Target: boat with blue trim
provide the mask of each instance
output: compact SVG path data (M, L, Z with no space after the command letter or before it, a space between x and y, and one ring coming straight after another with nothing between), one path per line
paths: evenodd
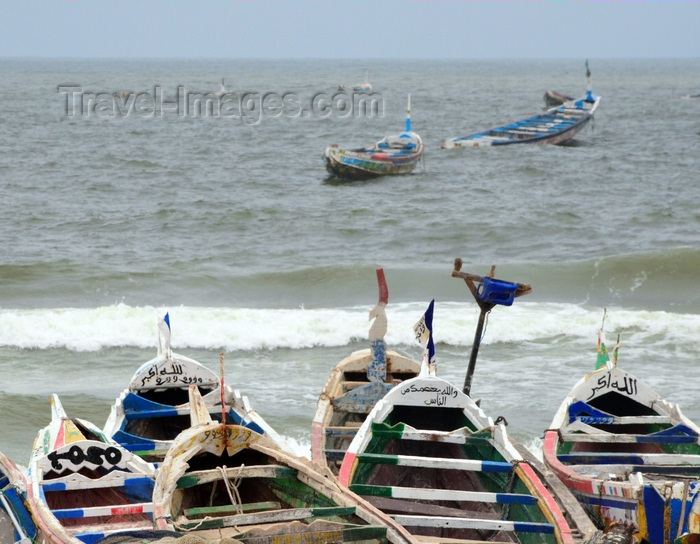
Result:
M188 385L195 385L199 387L212 418L221 421L223 410L227 423L241 425L261 434L265 434L284 448L289 448L285 441L252 407L247 397L224 383L222 377L192 358L173 352L170 345L170 317L167 313L158 323L158 351L156 357L145 363L137 369L126 388L115 401L103 430L106 434L126 448L151 462L162 460L175 437L190 426L190 407L188 395Z
M407 174L413 172L422 156L424 147L420 136L411 130L410 107L410 96L409 94L406 124L406 130L400 134L387 136L370 146L352 149L341 148L335 143L324 150L322 157L328 173L337 178L356 180L363 180L385 175Z
M408 529L419 542L428 543L473 544L477 542L504 542L530 544L571 544L577 541L559 503L531 465L520 453L506 431L506 423L502 416L493 421L469 395L471 377L469 373L463 390L436 375L435 353L432 335L434 300L414 329L415 336L425 348L419 376L403 381L392 388L375 406L356 434L345 455L339 474L340 482L379 508ZM515 297L530 293L530 286L460 272L456 265L457 277L464 277L481 306L483 314L497 304L510 305ZM484 324L481 320L477 334L480 339Z
M585 96L575 100L559 93L556 99L563 99L562 103L549 108L544 112L531 117L508 124L466 136L443 140L442 149L451 149L463 147L486 147L516 144L561 144L569 141L591 122L600 103L601 97L592 93L590 80L591 74L586 60L587 91ZM545 94L545 101L554 99Z
M605 346L603 327L599 330L598 355L595 370L579 380L562 403L544 437L543 454L544 462L572 492L600 528L622 523L632 530L637 541L653 544L669 544L689 534L696 541L700 536L700 428L685 416L678 405L665 400L647 384L617 365L618 342L611 359Z
M27 485L24 473L12 460L0 452L0 542L4 544L32 544L37 534L36 526L29 512L26 500Z
M155 480L155 469L153 465L119 446L89 421L68 417L57 395L51 395L51 422L37 433L31 454L27 476L27 502L38 531L35 541L44 544L92 544L118 533L153 530L153 507L152 496Z

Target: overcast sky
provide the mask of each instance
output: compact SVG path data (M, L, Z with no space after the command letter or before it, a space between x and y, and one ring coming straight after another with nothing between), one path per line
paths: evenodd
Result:
M563 0L557 1L512 1L304 0L273 1L189 0L0 0L0 57L143 57L234 58L621 58L700 58L700 1L636 1L632 2Z

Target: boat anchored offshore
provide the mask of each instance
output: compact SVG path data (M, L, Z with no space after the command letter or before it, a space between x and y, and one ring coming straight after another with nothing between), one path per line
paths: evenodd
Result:
M360 180L368 179L384 175L392 175L412 173L423 154L424 145L419 135L411 131L410 106L410 96L409 94L406 124L406 130L401 134L388 136L368 147L352 149L341 148L334 144L325 149L322 156L326 169L332 176L343 179Z
M515 144L561 144L570 140L584 128L592 119L600 103L601 97L592 93L590 89L590 72L586 61L588 89L585 97L575 100L568 100L537 115L515 122L466 136L443 140L442 149L451 149L461 147L482 147L499 146Z

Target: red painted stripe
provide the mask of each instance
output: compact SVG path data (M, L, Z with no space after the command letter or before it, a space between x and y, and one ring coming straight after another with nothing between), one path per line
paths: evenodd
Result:
M119 506L111 508L111 515L119 515L136 514L143 513L143 505L134 506L126 505L124 506Z
M549 491L542 482L529 464L520 463L519 467L526 475L534 486L541 497L544 501L553 517L554 517L554 522L561 534L561 539L563 544L573 544L574 540L569 526L558 504Z
M349 483L353 466L356 458L356 454L352 452L347 451L343 460L338 478L341 484L347 487L349 486Z
M543 448L543 457L545 464L549 466L554 473L558 476L569 489L573 489L577 491L589 494L598 494L594 490L593 479L583 477L560 462L556 455L559 437L557 431L550 430L545 433Z

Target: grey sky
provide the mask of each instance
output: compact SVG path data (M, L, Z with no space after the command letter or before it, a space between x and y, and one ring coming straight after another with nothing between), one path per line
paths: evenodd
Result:
M402 0L315 0L266 1L102 0L5 0L0 3L0 57L145 57L234 58L647 58L700 58L700 1L678 1L594 2L590 1L451 1L421 2Z

